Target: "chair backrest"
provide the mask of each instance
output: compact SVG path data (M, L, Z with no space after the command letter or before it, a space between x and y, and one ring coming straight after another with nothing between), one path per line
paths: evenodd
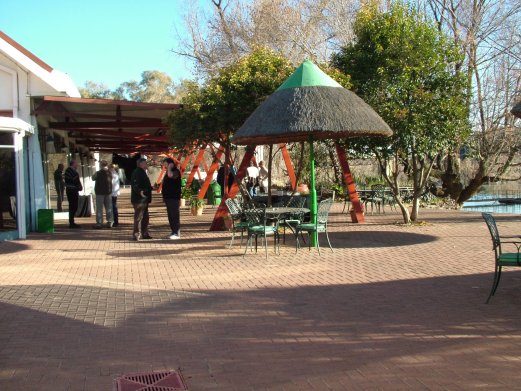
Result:
M486 223L492 238L493 246L493 250L498 250L500 254L501 252L501 242L498 229L496 223L495 218L489 213L482 213L482 216Z
M372 190L374 195L380 197L381 197L385 194L386 186L383 184L376 184L371 186L371 190Z
M317 224L327 224L328 220L328 215L333 202L332 199L327 199L320 202L317 209Z
M231 216L233 219L237 219L241 217L242 216L242 212L241 207L237 204L235 200L231 198L226 198L225 203Z
M264 226L266 219L266 215L265 211L266 209L265 205L257 205L251 204L244 208L243 213L248 225L253 226Z

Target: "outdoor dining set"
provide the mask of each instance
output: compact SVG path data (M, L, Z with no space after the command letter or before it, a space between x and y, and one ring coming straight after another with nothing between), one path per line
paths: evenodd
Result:
M308 242L311 249L311 236L323 232L331 250L333 250L327 233L329 212L333 202L333 199L324 199L318 203L316 222L309 222L310 209L305 207L306 197L296 196L285 202L268 207L263 203L253 200L244 200L240 198L229 198L225 201L230 217L232 238L229 246L232 247L236 234L240 232L240 246L242 247L244 233L247 239L244 254L248 254L248 249L257 251L259 237L265 250L266 258L268 257L267 237L273 237L274 249L276 253L280 253L281 230L284 244L285 242L287 228L295 238L296 252L300 247L299 234L304 242L304 233L308 233ZM320 256L320 247L317 239L317 249Z

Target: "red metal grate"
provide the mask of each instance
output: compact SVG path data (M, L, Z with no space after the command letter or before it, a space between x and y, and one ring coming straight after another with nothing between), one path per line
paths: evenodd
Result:
M115 391L186 391L188 390L180 373L173 371L164 371L162 372L135 373L123 375L115 379Z

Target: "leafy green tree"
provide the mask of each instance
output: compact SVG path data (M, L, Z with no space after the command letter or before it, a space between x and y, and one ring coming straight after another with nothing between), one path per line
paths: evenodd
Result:
M93 98L104 99L114 99L114 92L110 90L108 86L102 83L97 83L90 80L85 82L84 87L79 87L79 91L82 98L90 98L95 99Z
M131 81L122 83L114 92L114 96L118 99L129 100L143 102L170 103L175 102L176 90L176 85L168 74L156 70L154 71L144 71L141 75L141 81Z
M84 87L79 89L80 93L83 98L98 98L107 99L128 100L142 102L171 103L178 99L178 93L184 94L184 86L187 82L183 81L177 86L172 80L170 76L163 72L157 71L144 71L141 75L141 81L134 80L121 83L115 90L111 90L108 86L102 83L97 83L93 81L87 81Z
M417 221L420 198L426 187L433 166L439 153L466 138L469 130L466 120L467 112L465 102L466 79L452 70L459 59L458 52L431 22L427 21L425 17L401 4L393 4L388 12L379 12L375 6L366 6L360 12L355 25L356 42L343 49L333 57L333 64L351 76L355 91L378 112L395 132L391 138L368 138L347 140L346 144L354 151L375 156L380 166L382 173L392 190L402 212L404 222ZM401 171L409 175L413 185L412 209L411 214L400 196L398 179Z
M172 112L167 119L171 127L170 136L174 145L179 148L196 143L203 145L214 142L228 145L230 137L244 122L253 111L264 99L278 88L294 69L288 60L267 49L256 49L254 52L228 67L222 68L217 76L211 79L203 86L192 83L185 86L185 95L182 100L183 108Z

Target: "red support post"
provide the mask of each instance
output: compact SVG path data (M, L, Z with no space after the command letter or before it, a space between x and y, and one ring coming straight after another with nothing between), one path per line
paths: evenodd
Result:
M286 144L279 144L279 147L282 152L283 157L287 168L288 175L290 179L291 185L291 190L295 190L297 186L296 180L297 181L293 165L288 151L286 147Z
M207 171L206 179L205 180L199 192L198 197L200 199L204 199L207 191L211 182L213 178L213 174L219 167L220 163L220 159L223 153L224 153L224 149L221 145L216 153L212 163L210 167Z
M187 166L193 157L193 153L189 153L184 159L181 164L179 169L181 174L182 176Z
M354 181L350 170L346 153L343 147L339 143L335 143L337 153L343 172L343 176L349 195L352 206L351 213L351 218L353 223L364 223L365 221L363 210L358 194L356 190L356 185Z
M247 169L251 160L254 159L255 145L247 146L245 155L239 166L238 170L235 176L235 180L230 189L227 195L227 198L234 198L239 191L239 185L242 181L246 175ZM225 224L224 219L228 212L227 208L225 204L225 197L223 197L219 206L214 216L210 229L210 231L222 231L227 229Z
M187 180L186 187L190 188L192 182L195 175L198 171L199 165L204 156L205 150L205 146L202 146L195 160L194 164L190 173Z

